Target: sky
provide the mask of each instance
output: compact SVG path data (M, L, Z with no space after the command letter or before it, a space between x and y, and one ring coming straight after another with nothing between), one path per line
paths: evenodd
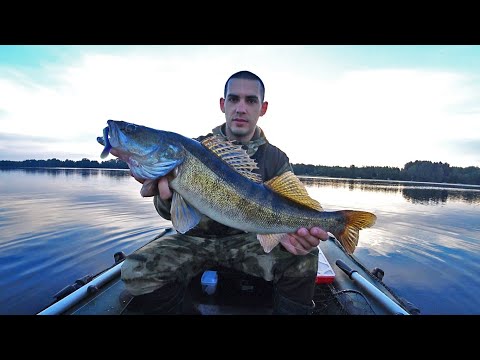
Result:
M59 159L105 161L114 157L99 158L103 148L96 140L102 133L108 119L120 120L193 137L206 134L226 120L219 106L225 83L230 75L240 70L251 70L262 79L266 87L265 100L269 103L267 112L258 122L269 142L283 150L293 163L333 166L388 166L402 168L408 161L425 160L463 167L480 165L480 45L177 45L0 45L0 160Z

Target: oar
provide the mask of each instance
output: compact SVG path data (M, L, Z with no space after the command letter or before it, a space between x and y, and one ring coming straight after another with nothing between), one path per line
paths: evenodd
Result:
M392 314L399 315L411 315L401 307L394 301L373 285L355 270L352 269L340 259L336 260L336 265L343 271L356 283L365 291L372 296L381 304Z

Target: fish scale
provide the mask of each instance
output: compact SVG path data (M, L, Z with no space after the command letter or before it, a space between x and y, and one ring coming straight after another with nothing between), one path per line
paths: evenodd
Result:
M119 158L126 162L134 176L140 179L154 179L168 175L169 185L173 192L171 212L173 225L180 233L184 233L196 226L203 215L227 226L248 232L256 233L259 241L265 251L269 252L279 243L285 239L288 233L293 233L301 227L310 228L316 226L320 227L334 235L349 253L353 253L357 244L360 230L372 226L376 220L376 216L371 212L352 210L324 211L316 200L309 197L304 186L292 172L287 172L264 183L252 172L256 164L241 147L219 136L213 136L201 142L183 136L177 133L155 129L122 121L107 120L108 128L104 128L104 137L96 140L104 146L103 154L115 148Z

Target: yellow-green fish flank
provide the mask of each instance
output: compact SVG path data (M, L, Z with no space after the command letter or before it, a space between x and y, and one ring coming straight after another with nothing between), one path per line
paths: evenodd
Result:
M241 147L219 137L211 137L201 143L173 132L163 131L121 121L108 120L108 129L103 133L108 139L98 139L105 147L110 146L119 153L119 157L128 164L132 172L137 178L152 179L168 175L170 187L173 191L171 212L173 225L179 232L184 233L199 223L201 213L225 225L245 231L257 233L257 237L266 252L270 251L285 238L286 234L295 232L298 228L318 226L333 234L351 254L358 244L359 230L373 225L376 219L374 213L352 210L324 211L319 203L309 196L304 186L293 173L289 172L263 183L256 174L252 172L256 165Z

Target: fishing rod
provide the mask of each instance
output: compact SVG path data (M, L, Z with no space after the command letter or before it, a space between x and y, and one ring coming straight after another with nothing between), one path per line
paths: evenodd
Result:
M339 259L336 260L336 264L343 272L347 274L349 278L362 288L364 291L368 293L376 300L388 310L391 314L398 315L411 315L393 300L381 291L362 276L358 272L358 271L350 268L346 263Z

